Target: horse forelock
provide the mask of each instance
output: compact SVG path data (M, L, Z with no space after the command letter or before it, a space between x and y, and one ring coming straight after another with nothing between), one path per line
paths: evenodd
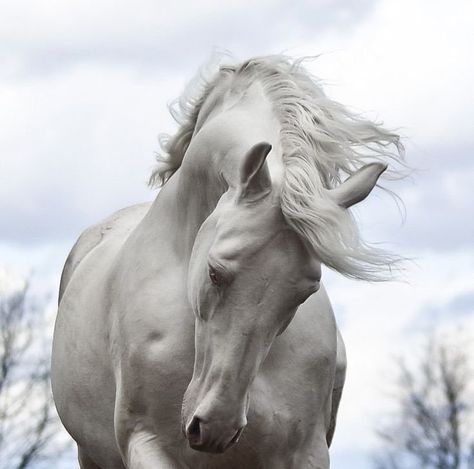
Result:
M271 102L281 127L280 136L284 169L284 178L281 187L281 208L287 222L314 251L324 264L349 277L368 280L382 280L391 277L392 268L399 261L396 257L366 244L361 238L350 212L337 206L330 197L327 190L339 185L344 175L350 175L367 162L375 161L395 163L395 168L387 171L386 177L395 178L401 174L400 169L403 165L403 147L397 134L386 129L380 124L359 115L325 95L318 80L310 75L302 66L302 60L293 60L281 55L254 58L236 66L228 65L222 66L212 75L201 71L182 96L171 114L181 127L173 137L161 139L162 147L167 156L158 156L158 166L150 178L151 185L163 184L170 175L179 168L196 126L200 110L212 91L230 77L229 86L243 86L259 80Z

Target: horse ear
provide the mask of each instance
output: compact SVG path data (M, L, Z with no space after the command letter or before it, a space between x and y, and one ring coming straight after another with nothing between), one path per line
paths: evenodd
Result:
M380 175L387 169L387 165L382 163L371 163L361 168L340 185L336 188L329 191L331 197L335 200L338 205L344 208L348 208L366 198L375 186Z
M265 161L272 148L270 144L266 142L260 142L255 145L248 151L243 160L240 173L241 193L241 198L257 198L267 194L271 189L271 179L267 165Z

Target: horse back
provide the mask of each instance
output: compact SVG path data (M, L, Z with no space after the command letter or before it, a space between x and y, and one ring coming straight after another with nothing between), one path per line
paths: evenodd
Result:
M85 257L104 241L112 236L117 237L121 236L125 238L132 229L136 227L150 207L150 203L143 203L124 208L119 210L100 222L89 227L82 232L70 252L67 258L61 274L58 302L60 304L64 293L74 272Z

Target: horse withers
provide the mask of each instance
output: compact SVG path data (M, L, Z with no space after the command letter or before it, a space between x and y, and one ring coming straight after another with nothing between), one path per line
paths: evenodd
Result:
M398 137L329 99L303 69L282 56L252 59L238 66L222 66L213 78L204 82L200 95L184 99L182 122L176 135L169 140L151 181L163 185L153 203L126 208L84 232L69 255L62 276L53 350L52 381L55 401L62 422L77 443L81 468L230 468L249 469L270 468L329 468L329 452L345 375L345 351L321 277L322 263L353 278L377 280L394 259L360 241L348 208L367 197L390 160L398 157L387 150L390 144L398 145Z

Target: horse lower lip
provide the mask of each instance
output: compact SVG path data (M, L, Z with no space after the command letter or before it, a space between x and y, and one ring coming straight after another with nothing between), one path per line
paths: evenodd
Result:
M228 446L218 445L214 445L194 444L190 442L189 443L190 447L194 450L202 452L210 453L215 454L220 454L226 451L231 445L231 444L226 445Z
M217 454L222 453L234 445L238 442L243 431L243 427L234 434L231 440L229 440L227 444L221 444L217 445L211 444L206 444L202 441L200 437L188 437L189 446L193 449L197 451L212 453Z
M189 445L192 449L197 451L215 453L222 452L212 446L206 445L201 442L202 441L197 441L193 442L192 440L187 440L189 441Z

